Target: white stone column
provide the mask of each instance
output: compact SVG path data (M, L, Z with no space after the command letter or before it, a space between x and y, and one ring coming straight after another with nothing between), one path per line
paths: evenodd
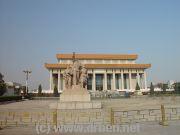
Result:
M96 91L96 75L94 71L93 70L93 75L92 86L92 90L95 91Z
M104 77L104 88L102 89L107 90L107 72L105 70Z
M116 90L116 86L115 77L115 70L113 70L113 81L112 85L113 83L112 88L114 90Z
M62 89L65 90L65 81L63 77L62 78L62 82L61 86L62 84ZM63 74L64 72L63 70L63 73L61 69L61 73Z
M118 73L118 77L119 89L120 91L122 89L121 80L120 75L121 77L120 73Z
M132 90L132 76L130 75L132 75L130 70L129 72L129 90Z
M61 88L60 85L60 77L61 79L60 74L60 70L58 70L58 90L59 92Z
M50 74L50 80L49 78L50 87L49 88L51 92L52 90L52 69L49 70Z
M144 72L144 89L147 90L147 75L145 71Z
M124 90L124 82L123 71L121 71L121 89Z

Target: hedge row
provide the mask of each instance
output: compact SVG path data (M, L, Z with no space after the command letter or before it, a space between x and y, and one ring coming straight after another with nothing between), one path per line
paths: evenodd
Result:
M29 96L34 97L55 97L54 94L55 93L42 93L40 94L36 93L29 93Z
M0 98L0 102L7 101L13 101L13 100L17 101L18 100L22 100L22 96L1 96Z

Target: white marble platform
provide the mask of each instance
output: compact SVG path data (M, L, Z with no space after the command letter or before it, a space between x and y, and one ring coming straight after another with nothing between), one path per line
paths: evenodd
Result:
M72 101L70 102L63 102L51 103L49 107L51 108L49 109L98 109L102 108L101 102L97 101L85 101L87 102L83 101L84 102L78 101Z

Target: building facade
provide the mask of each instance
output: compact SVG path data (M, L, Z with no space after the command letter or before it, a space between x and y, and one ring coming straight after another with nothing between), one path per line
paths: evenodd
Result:
M147 90L147 80L146 69L150 68L152 64L136 64L136 59L139 57L135 54L76 54L75 57L77 59L88 69L88 79L87 88L89 91L106 90L111 90L126 91L133 92L135 89L137 83L139 84L141 91L146 90ZM56 56L58 61L59 62L54 64L46 63L45 62L45 66L48 70L50 74L49 78L50 90L53 92L55 85L58 89L60 93L61 92L65 89L64 79L63 81L63 73L67 66L72 63L73 54L57 54Z

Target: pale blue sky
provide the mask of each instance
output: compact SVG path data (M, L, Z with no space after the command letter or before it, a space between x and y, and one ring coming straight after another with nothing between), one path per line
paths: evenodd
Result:
M53 63L57 62L55 55L58 53L69 53L73 52L82 53L121 53L126 54L135 53L139 55L138 63L152 63L152 68L148 70L148 81L159 82L165 82L168 80L175 80L180 81L180 59L180 1L178 0L0 0L0 72L5 75L5 79L8 81L13 81L23 83L25 78L22 70L27 68L33 71L30 77L30 82L31 88L37 88L40 83L44 89L49 89L49 76L48 72L44 67L45 62Z

